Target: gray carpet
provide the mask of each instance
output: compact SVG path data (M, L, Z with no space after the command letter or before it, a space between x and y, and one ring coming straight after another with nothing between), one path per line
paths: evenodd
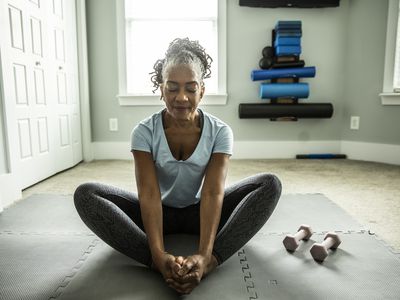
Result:
M400 299L400 257L337 206L324 196L314 195L284 195L272 217L257 235L241 250L204 280L186 299L380 299ZM114 250L95 237L80 220L74 209L71 196L35 195L18 203L0 214L0 299L10 300L17 299L182 299L164 283L160 275L144 267ZM335 231L339 233L343 241L339 248L331 253L323 263L316 263L308 252L313 243L322 241L325 231ZM316 232L308 242L302 244L296 252L290 254L283 248L282 241L286 233L294 233L302 222L310 224ZM166 246L172 253L189 254L196 247L197 237L181 235L167 237Z

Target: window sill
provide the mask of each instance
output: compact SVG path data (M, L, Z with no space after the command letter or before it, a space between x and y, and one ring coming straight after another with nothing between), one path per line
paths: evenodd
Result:
M400 105L400 93L381 93L379 95L381 99L381 104L384 105Z
M119 102L119 106L162 106L165 104L160 99L160 95L117 95ZM214 94L212 95L205 95L201 102L200 101L200 106L207 105L227 105L227 94Z

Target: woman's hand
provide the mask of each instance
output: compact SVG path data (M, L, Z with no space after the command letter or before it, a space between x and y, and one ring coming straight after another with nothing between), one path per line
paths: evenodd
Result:
M183 258L181 257L176 257L168 253L164 252L163 252L154 257L153 258L153 263L152 268L155 269L161 273L164 279L169 286L174 287L169 283L170 281L175 282L181 279L178 273L182 266Z
M164 278L167 285L175 290L181 294L187 294L191 292L199 283L195 284L195 280L189 280L189 275L184 279L179 273L181 269L185 259L181 256L176 257L172 255L165 252L160 254L153 258L153 264L152 268L160 272Z
M189 256L184 259L180 257L178 257L177 263L182 266L177 271L178 278L171 280L167 280L167 283L177 291L182 294L188 294L192 292L194 288L198 286L202 278L204 277L217 267L217 261L214 256L210 256L210 257L199 254L194 254L196 255Z

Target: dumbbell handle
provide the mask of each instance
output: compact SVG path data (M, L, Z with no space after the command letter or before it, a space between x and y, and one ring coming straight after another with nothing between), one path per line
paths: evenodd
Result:
M295 240L298 241L302 240L307 236L307 232L303 229L300 230L295 234L294 235Z
M327 237L321 244L324 248L325 246L325 249L329 249L335 244L335 240L331 237Z

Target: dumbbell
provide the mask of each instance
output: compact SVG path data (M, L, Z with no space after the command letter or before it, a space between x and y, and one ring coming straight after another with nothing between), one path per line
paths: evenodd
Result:
M314 259L315 260L321 262L327 257L329 253L328 252L329 249L335 249L340 245L341 241L341 240L337 234L332 232L330 232L325 235L324 240L322 243L316 243L312 246L310 250L311 254Z
M259 63L259 67L262 69L270 69L273 63L273 59L269 57L264 57L260 59Z
M292 252L296 250L299 245L300 240L307 240L311 237L313 233L311 227L307 225L303 224L299 228L297 233L293 235L288 235L284 238L283 243L285 247L287 250Z
M273 58L274 56L274 48L270 46L267 46L262 49L262 56L266 58Z

